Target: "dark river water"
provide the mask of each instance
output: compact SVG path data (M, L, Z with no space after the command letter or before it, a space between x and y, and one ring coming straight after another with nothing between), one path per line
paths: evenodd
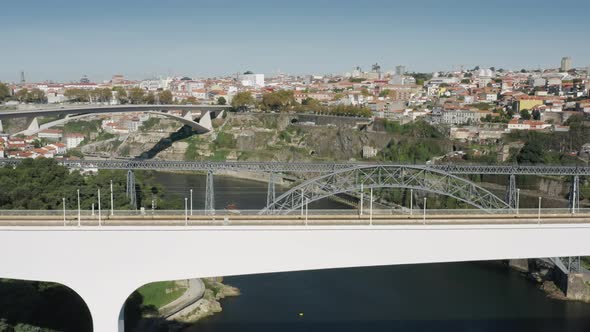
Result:
M518 273L497 262L412 265L297 272L226 277L225 283L238 287L242 295L222 300L223 311L188 328L185 332L284 331L334 331L418 331L422 332L439 331L519 331L590 331L590 305L576 302L567 302L550 299L531 282ZM217 208L232 203L243 209L264 207L266 200L266 183L217 176L214 182ZM204 176L158 173L155 178L172 192L183 193L189 188L194 188L195 208L203 208L205 181ZM328 200L316 206L323 208L345 208Z

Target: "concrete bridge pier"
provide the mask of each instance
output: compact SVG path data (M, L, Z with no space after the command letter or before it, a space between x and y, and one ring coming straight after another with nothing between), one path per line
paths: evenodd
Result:
M39 125L37 118L38 117L34 117L30 118L27 118L27 129L21 133L25 134L23 135L32 135L38 132L40 128Z

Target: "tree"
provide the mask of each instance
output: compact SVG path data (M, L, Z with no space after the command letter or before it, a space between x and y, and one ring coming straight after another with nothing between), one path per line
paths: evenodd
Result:
M282 90L274 92L268 93L263 96L262 103L262 108L268 110L276 111L281 110L285 111L290 106L295 105L295 100L294 96L293 91Z
M150 92L145 95L144 100L145 103L148 104L152 105L156 103L156 98L154 93L152 92Z
M47 99L44 92L41 90L37 88L32 88L28 93L26 99L27 97L27 102L34 103L46 103Z
M391 91L392 90L387 89L383 89L379 94L379 97L388 97L390 95Z
M138 87L133 87L129 92L129 100L131 104L141 104L145 102L145 91L142 89Z
M0 83L0 102L2 102L9 98L10 96L10 92L9 88L6 84Z
M173 97L172 93L168 90L164 91L159 92L158 97L160 104L172 104L173 102Z
M537 120L537 121L541 120L541 112L538 110L533 110L532 112L532 116L533 120Z
M26 88L24 88L17 91L14 96L20 103L23 103L27 101L28 89Z
M301 105L306 105L304 106L313 105L318 105L319 103L319 101L313 98L309 97L303 100L302 99Z
M120 87L114 87L113 90L116 94L117 101L121 104L126 104L128 101L128 96L127 92L124 88Z
M231 106L235 109L239 111L245 111L250 107L255 105L256 101L250 92L238 92L233 98L231 102Z
M516 158L518 163L525 164L537 164L543 162L543 154L544 148L541 140L535 139L537 140L531 140L526 142L524 146L518 154Z
M223 97L219 97L217 100L217 104L220 105L225 105L227 104L227 100Z
M97 92L98 101L108 103L111 101L112 97L112 92L110 89L106 88L102 89L98 89Z
M529 111L525 109L520 111L520 117L524 120L529 120L531 119L531 115Z

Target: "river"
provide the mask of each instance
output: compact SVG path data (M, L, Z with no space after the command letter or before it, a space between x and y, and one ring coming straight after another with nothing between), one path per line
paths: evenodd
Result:
M184 332L285 331L335 331L408 331L412 332L449 331L519 331L564 331L590 331L590 305L576 302L567 302L550 299L532 283L518 273L497 262L479 262L393 266L298 272L225 277L225 283L238 287L242 293L239 297L222 300L223 312L195 324ZM216 177L214 181L217 208L232 203L242 209L263 207L266 201L266 183L225 177ZM205 177L200 175L155 173L156 180L172 193L186 193L189 187L194 189L195 208L202 208L204 200ZM330 201L317 204L322 208L344 208L340 204Z

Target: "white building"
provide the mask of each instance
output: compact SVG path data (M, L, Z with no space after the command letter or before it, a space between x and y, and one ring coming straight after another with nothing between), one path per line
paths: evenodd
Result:
M165 79L157 79L145 80L140 83L139 86L141 88L148 91L156 91L160 89L163 90L168 90L170 85L170 83L172 80L171 78L167 78Z
M52 141L60 141L63 136L63 131L58 129L47 129L40 131L38 134L38 138L42 139L46 139Z
M75 133L71 134L67 134L65 138L66 140L66 146L68 150L78 147L82 142L85 138L85 136L81 134Z
M254 87L264 87L265 85L265 81L264 74L244 74L242 77L242 84L243 86Z

